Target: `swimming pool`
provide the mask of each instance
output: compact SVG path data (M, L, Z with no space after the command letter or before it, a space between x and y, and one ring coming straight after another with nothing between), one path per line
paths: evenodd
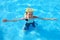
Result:
M0 40L60 40L60 23L59 25L60 21L60 0L0 0ZM38 25L37 26L35 30L32 29L31 31L25 31L27 32L23 31L22 27L23 29L25 22L24 20L21 20L17 22L9 22L3 23L2 20L5 19L5 18L10 20L13 19L18 18L16 19L23 17L25 12L25 9L29 6L34 9L34 15L44 18L56 18L59 20L53 20L55 21L49 20L41 20L37 19L35 20Z

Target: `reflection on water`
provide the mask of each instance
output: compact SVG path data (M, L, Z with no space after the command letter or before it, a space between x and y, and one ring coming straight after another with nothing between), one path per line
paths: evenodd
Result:
M60 0L37 0L39 1L35 0L28 0L30 1L26 0L0 0L0 40L60 40ZM2 20L6 18L6 19L11 20L17 18L17 19L23 17L25 12L25 9L29 6L34 9L34 13L33 11L34 15L44 18L56 18L59 20L53 20L55 21L49 20L45 20L35 19L35 20L38 25L36 25L36 28L33 28L32 25L29 29L29 30L26 31L24 30L23 29L25 22L26 24L25 20L21 20L16 22L9 22L3 23Z

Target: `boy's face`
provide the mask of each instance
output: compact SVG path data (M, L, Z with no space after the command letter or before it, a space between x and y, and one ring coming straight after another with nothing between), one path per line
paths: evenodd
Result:
M33 12L27 12L27 16L30 18L33 16Z

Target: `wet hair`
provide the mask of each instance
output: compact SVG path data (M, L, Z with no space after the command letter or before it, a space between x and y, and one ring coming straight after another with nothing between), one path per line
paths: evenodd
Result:
M26 12L26 16L28 13L29 12ZM32 13L33 15L33 12Z

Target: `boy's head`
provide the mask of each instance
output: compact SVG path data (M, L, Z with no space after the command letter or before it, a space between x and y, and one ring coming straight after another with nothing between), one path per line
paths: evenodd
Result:
M24 14L28 16L31 17L33 16L33 9L29 7L30 8L26 8L26 13Z
M29 7L30 8L26 8L26 14L31 13L29 14L33 14L33 9Z

